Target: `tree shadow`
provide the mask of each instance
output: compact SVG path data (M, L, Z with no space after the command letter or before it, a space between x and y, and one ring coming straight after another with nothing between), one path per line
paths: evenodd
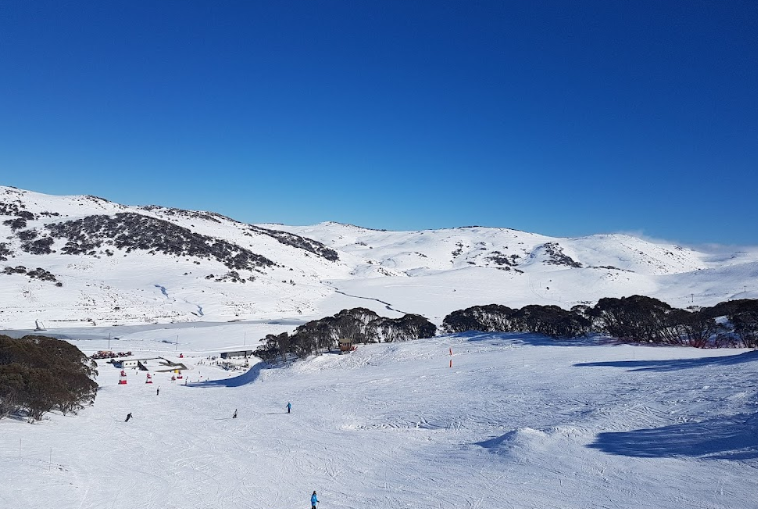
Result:
M692 422L672 425L659 428L634 430L629 432L606 432L598 434L594 443L586 446L609 454L643 458L694 457L704 459L746 460L758 458L758 418L755 414L747 416L743 414L732 417L712 419L696 423Z
M268 367L263 361L255 364L246 372L238 376L226 379L216 380L209 380L200 382L188 383L187 386L197 388L226 387L238 387L252 383L259 377L262 370Z
M758 351L750 351L735 355L716 357L707 357L691 359L642 360L610 361L578 363L573 366L578 367L614 367L625 368L631 371L652 371L661 372L681 370L705 366L729 366L758 361Z
M534 346L572 346L595 345L606 343L608 339L604 337L592 336L573 338L554 338L540 334L533 333L513 332L490 332L468 331L466 332L451 334L452 337L457 337L470 342L483 342L488 341L494 344L500 344L500 342L509 342L515 344Z

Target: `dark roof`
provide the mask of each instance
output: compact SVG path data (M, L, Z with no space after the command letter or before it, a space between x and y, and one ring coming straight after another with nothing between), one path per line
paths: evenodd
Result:
M244 351L239 351L221 352L220 357L224 358L232 356L252 356L253 352L253 350L242 350Z

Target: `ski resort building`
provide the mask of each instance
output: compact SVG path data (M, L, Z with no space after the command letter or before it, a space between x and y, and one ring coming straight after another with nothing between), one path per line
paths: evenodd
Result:
M186 370L187 368L184 364L171 361L162 357L150 357L148 358L138 358L114 359L110 362L116 367L122 369L126 369L130 368L137 369L141 371L166 372L178 370Z
M133 368L139 369L143 371L147 371L151 368L147 367L151 364L155 365L157 360L162 359L159 357L150 357L148 358L135 358L113 359L112 363L114 366L122 369Z
M253 350L245 350L241 351L220 352L220 358L226 360L236 360L247 359L253 356Z

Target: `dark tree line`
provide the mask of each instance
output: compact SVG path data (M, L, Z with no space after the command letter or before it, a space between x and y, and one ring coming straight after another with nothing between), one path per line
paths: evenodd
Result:
M17 339L0 334L0 418L10 415L25 415L29 421L40 420L45 413L56 409L65 414L71 412L75 413L85 405L94 402L98 385L93 379L97 374L95 362L89 359L76 347L65 341L42 336L27 336Z
M484 306L476 306L456 311L445 317L443 321L443 328L448 332L461 332L473 330L485 332L531 332L538 333L553 337L575 337L587 334L591 329L591 320L583 314L577 311L568 311L556 306L549 306L529 305L519 309L513 309L506 306L493 304Z
M337 252L321 243L311 239L287 232L269 229L251 225L247 227L252 231L270 236L275 239L281 244L290 246L310 252L327 260L331 261L335 261L339 260L339 256Z
M622 341L664 344L683 344L701 348L709 346L733 346L758 347L758 300L748 299L723 302L711 307L684 310L672 307L666 303L650 297L636 295L629 297L600 299L595 306L575 306L570 311L554 306L529 305L519 309L493 304L454 311L443 319L443 329L449 333L469 331L532 332L558 338L572 338L594 333L601 333Z
M330 261L335 261L339 259L338 253L334 250L327 247L321 243L311 239L287 232L270 229L252 225L246 225L249 231L270 236L282 244L305 250ZM231 223L242 224L239 221L215 212L199 211L193 211L174 208L168 208L151 205L142 208L149 211L158 211L169 216L195 218L214 222L220 224L223 220ZM244 235L250 235L246 231Z
M23 266L12 267L6 266L1 273L10 275L17 274L24 274L31 278L35 278L44 281L57 282L57 279L55 275L48 271L39 267L35 269L28 270ZM58 282L58 286L62 286L62 284Z
M117 213L113 216L105 215L92 215L80 219L44 225L50 236L40 238L28 243L28 249L35 249L34 254L44 254L39 250L47 249L50 253L53 240L57 238L67 240L61 251L65 254L94 256L104 246L114 246L127 252L138 250L177 256L188 256L218 260L232 270L252 270L274 266L274 262L263 256L224 240L195 233L189 229L164 220L135 213Z
M322 351L337 348L339 340L365 344L369 343L403 341L433 337L436 333L436 326L422 316L414 314L408 314L396 319L382 317L367 308L355 308L348 310L343 310L333 316L308 322L296 328L293 334L285 333L277 335L270 334L261 340L264 344L256 350L256 355L265 360L285 359L290 355L300 358Z

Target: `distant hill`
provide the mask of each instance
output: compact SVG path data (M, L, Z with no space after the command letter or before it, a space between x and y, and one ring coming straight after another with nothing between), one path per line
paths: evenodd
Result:
M419 313L438 323L447 313L473 305L496 303L519 307L528 304L556 304L566 308L602 298L640 294L656 297L678 307L714 304L731 298L758 297L758 248L744 248L716 255L680 246L654 243L629 235L596 235L579 238L554 238L510 229L476 227L404 232L375 230L331 222L310 226L248 225L213 212L190 211L156 206L123 206L95 196L51 196L0 185L0 329L43 327L206 321L294 319L303 320L324 316L348 307L363 306L387 313Z

